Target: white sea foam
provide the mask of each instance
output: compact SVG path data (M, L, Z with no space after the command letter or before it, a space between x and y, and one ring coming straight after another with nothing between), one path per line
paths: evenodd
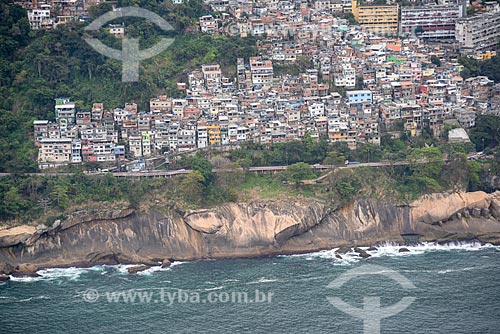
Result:
M93 271L101 271L105 269L100 266L85 268L78 268L74 267L66 268L50 268L37 271L37 274L41 275L41 279L50 281L53 280L61 279L61 278L70 280L75 281L79 279L82 274Z
M416 245L409 245L409 246L387 243L377 246L377 251L369 252L373 257L392 256L405 256L418 255L430 252L457 251L476 251L491 248L500 250L500 247L489 244L483 244L476 242L455 242L443 244L432 242L422 243ZM402 247L407 248L410 252L398 252Z
M29 302L35 300L46 299L50 299L50 297L43 295L39 295L41 296L34 296L26 298L22 298L10 297L0 296L0 303L9 303L13 302L18 303Z
M19 277L15 277L11 275L10 278L11 281L16 282L20 282L29 283L36 282L42 280L42 277L31 277L25 276Z
M262 277L258 279L257 280L246 283L247 284L256 284L267 283L280 282L280 280L272 278L268 278Z
M384 243L376 246L377 250L368 251L369 247L358 247L364 250L373 257L399 257L419 255L429 252L456 251L476 251L489 248L500 250L500 246L494 246L490 244L483 244L476 242L455 242L443 244L427 242L414 245L402 245L394 243ZM335 248L330 250L325 250L306 254L286 255L281 257L301 257L309 261L319 258L324 259L331 259L334 261L333 265L350 265L362 260L354 250L344 254L335 253L340 248ZM400 252L400 248L406 248L409 252Z
M204 291L211 291L220 290L224 288L225 287L223 284L222 286L218 286L210 288L206 288L202 290Z

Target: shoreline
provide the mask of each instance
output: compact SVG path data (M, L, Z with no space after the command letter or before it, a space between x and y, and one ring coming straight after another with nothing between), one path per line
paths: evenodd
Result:
M260 201L249 203L232 203L205 210L186 213L133 210L129 208L118 211L104 211L73 216L62 222L54 223L52 227L38 229L32 234L12 234L0 238L0 274L32 275L41 268L68 267L90 267L95 265L138 264L152 266L164 261L190 261L200 259L258 258L285 255L292 255L329 250L340 247L367 247L392 243L403 247L420 242L434 242L442 244L460 242L500 245L500 191L492 194L481 192L427 195L404 207L374 199L362 199L337 208L315 201L305 201L298 199L294 201Z
M182 263L200 261L223 260L254 259L265 259L286 256L294 256L311 255L323 252L331 252L336 255L342 257L336 259L344 259L346 255L350 255L351 259L355 259L359 261L366 260L354 249L373 248L377 249L369 252L376 254L382 249L389 248L405 249L408 251L403 251L399 250L400 255L404 255L408 256L415 255L421 255L408 250L410 248L423 251L434 248L435 251L443 251L457 249L469 249L471 245L477 250L484 248L493 248L500 247L500 243L493 243L483 242L476 239L471 240L453 241L425 241L411 244L407 243L380 242L372 245L361 245L351 244L351 246L339 246L331 248L325 248L308 250L293 252L288 251L284 252L278 252L260 255L236 256L223 256L192 258L169 259L171 265L163 268L161 261L154 264L146 264L143 262L124 262L120 263L100 262L91 263L89 262L81 262L69 263L53 266L38 266L34 272L22 274L18 273L8 274L10 280L14 279L39 278L44 277L37 272L42 271L56 269L87 269L100 266L129 266L129 268L141 266L148 266L140 270L131 274L139 274L151 268L161 267L163 269L167 269ZM337 251L344 249L341 253ZM351 249L347 252L345 249Z

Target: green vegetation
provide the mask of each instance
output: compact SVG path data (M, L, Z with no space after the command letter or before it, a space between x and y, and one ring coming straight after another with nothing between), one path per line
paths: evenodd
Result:
M116 178L110 175L90 176L82 174L77 174L70 176L47 177L29 176L16 176L8 178L0 178L0 220L22 219L27 222L38 218L43 214L60 216L70 207L82 207L94 203L123 203L128 206L137 207L140 201L151 195L154 190L164 186L155 180L144 180L138 181ZM169 182L173 184L174 180Z
M175 86L178 81L185 80L188 71L208 62L219 62L224 69L232 71L237 57L248 57L256 54L255 39L234 37L216 36L187 32L196 31L194 18L209 13L200 0L191 0L186 4L174 5L169 1L159 3L155 2L130 0L118 1L118 7L137 5L153 11L166 19L176 28L174 44L159 55L140 64L140 82L121 83L121 62L99 55L83 39L85 24L75 24L49 31L30 31L26 11L8 0L0 0L0 14L4 19L0 23L0 40L2 47L0 51L0 172L5 171L27 172L36 171L36 150L29 134L33 131L31 122L35 119L54 119L54 98L62 96L70 97L77 102L77 109L90 109L93 102L104 102L106 109L122 106L127 102L136 102L141 110L147 110L149 99L159 94L180 95ZM154 24L141 19L126 18L128 36L140 38L142 49L154 44L164 35ZM121 50L121 41L103 31L95 35L102 43ZM110 5L106 3L92 10L95 17L108 11Z
M471 134L471 140L475 145L477 151L482 151L487 148L492 148L497 147L500 143L500 117L489 115L479 115L476 120L476 126L472 129Z
M288 166L282 174L284 179L294 182L298 185L300 181L313 179L317 177L310 165L303 162L298 162Z
M432 63L438 67L442 66L441 65L441 62L439 58L439 57L433 55L432 57L431 55L430 61L431 59L431 63Z
M500 56L495 56L488 60L481 61L471 58L467 57L463 57L459 58L459 63L465 67L460 74L465 79L470 77L481 76L486 76L492 80L496 83L500 82Z

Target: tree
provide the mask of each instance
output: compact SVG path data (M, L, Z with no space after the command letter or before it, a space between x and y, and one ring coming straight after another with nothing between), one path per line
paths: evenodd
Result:
M197 171L193 171L193 172L186 175L181 183L180 188L183 196L186 201L191 203L200 204L203 199L203 194L205 190L205 181L206 181L201 172Z
M69 198L68 194L69 186L66 180L60 179L56 179L52 184L52 189L50 193L51 200L56 203L56 204L59 208L64 209L68 206L69 202Z
M424 148L416 148L411 151L407 158L407 162L409 163L412 174L409 181L413 182L415 187L424 191L437 191L441 189L441 186L439 182L441 172L444 165L444 161L441 150L435 147L428 147Z
M252 160L248 158L241 158L236 161L236 164L240 166L245 172L249 170L249 169L252 165Z
M13 218L17 216L26 206L26 201L22 197L19 190L16 186L12 186L4 195L2 200L2 204L0 206L0 216L8 218Z
M491 115L479 115L476 120L476 125L471 131L471 140L475 145L477 151L482 151L488 147L492 148L498 146L500 143L500 117Z
M344 19L346 19L349 23L349 24L353 25L357 23L353 14L351 13L345 13L344 15Z
M214 178L212 170L213 168L212 164L205 158L199 153L198 154L190 159L190 164L193 171L196 171L200 173L203 177L205 186L209 186L213 182Z
M303 162L299 162L288 166L284 172L284 174L287 178L289 180L298 184L300 181L308 179L312 179L316 178L316 174L314 173L312 168L310 165Z
M240 169L238 165L234 163L230 163L220 167L229 171L221 173L217 173L216 178L216 185L225 191L229 191L233 189L233 188L237 189L240 184L244 181L244 172Z
M346 159L346 157L342 154L336 151L331 151L328 155L323 161L323 164L326 165L343 165Z
M357 76L356 78L356 82L355 89L358 90L362 90L364 87L364 80L363 76Z
M431 63L432 63L438 67L442 66L441 65L441 59L440 61L439 57L433 55L433 56L430 57L430 59Z

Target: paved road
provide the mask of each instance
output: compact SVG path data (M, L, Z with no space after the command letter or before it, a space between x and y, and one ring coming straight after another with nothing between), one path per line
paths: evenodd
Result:
M110 174L116 177L171 177L190 173L193 170L181 169L182 170L160 171L138 172L114 172L106 173L102 172L85 174L90 176L108 174ZM337 167L333 165L320 165L322 164L311 165L312 168L319 171L338 169L346 169L364 167L379 167L391 165L391 162L384 161L386 162L367 163L351 164ZM9 177L15 175L40 176L67 176L74 175L74 173L68 173L43 172L39 173L0 173L0 177ZM288 166L263 166L261 167L250 167L249 172L277 172L285 170ZM228 172L233 171L230 169L213 169L214 173ZM406 165L406 162L394 162L392 165ZM320 180L324 178L329 174L327 174L317 179Z

